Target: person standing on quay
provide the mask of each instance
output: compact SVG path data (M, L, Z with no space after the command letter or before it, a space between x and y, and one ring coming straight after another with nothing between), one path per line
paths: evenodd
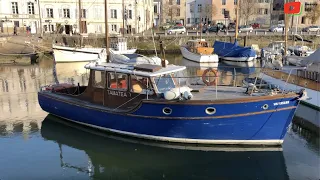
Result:
M14 29L14 35L17 35L17 26L15 24Z

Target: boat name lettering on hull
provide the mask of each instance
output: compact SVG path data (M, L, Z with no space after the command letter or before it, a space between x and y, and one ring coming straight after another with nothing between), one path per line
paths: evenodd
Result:
M282 102L278 102L274 103L273 102L274 106L281 105L289 104L289 101L284 101Z
M128 94L126 93L128 92L116 91L112 90L108 90L108 95L118 96L123 97L128 97L129 96L130 97L132 95Z

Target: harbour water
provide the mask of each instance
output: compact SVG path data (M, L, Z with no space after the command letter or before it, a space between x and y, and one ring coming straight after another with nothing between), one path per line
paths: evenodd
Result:
M319 169L320 164L319 137L311 132L296 125L292 124L285 138L283 147L226 147L220 146L206 147L159 143L123 137L103 132L66 122L60 119L47 114L39 107L37 99L37 92L41 86L55 82L53 74L53 60L49 57L41 58L40 64L23 66L15 65L0 66L0 180L41 179L173 179L219 179L224 180L243 179L248 180L255 179L264 180L268 179L273 180L320 180ZM83 67L85 63L60 63L55 65L59 82L70 82L86 84L88 80L87 72ZM242 79L249 75L244 75L235 81L232 77L235 73L239 75L255 72L255 65L245 65L239 70L218 66L225 70L225 77L219 81L224 84L241 83ZM178 56L166 57L173 63L194 66L198 65L187 61ZM196 74L201 72L201 67L188 68L188 74Z

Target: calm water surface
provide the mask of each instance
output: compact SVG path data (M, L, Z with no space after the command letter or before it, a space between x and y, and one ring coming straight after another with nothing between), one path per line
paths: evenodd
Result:
M49 115L40 108L37 101L37 92L40 86L55 82L52 73L53 64L51 60L44 59L37 65L22 66L16 65L0 66L0 180L39 179L176 179L217 179L222 180L239 179L280 180L284 179L297 180L319 180L319 163L320 159L319 150L319 138L315 135L294 125L290 129L286 137L282 148L263 148L227 147L218 146L212 147L193 147L174 144L158 144L153 142L127 138L105 133L70 123ZM85 63L64 63L56 65L59 82L72 82L86 84L88 80L86 70L82 68ZM255 71L254 65L242 64L242 70L223 67L220 63L218 68L224 70L225 77L219 81L225 84L240 83L245 76L233 80L233 74L250 73ZM189 68L187 74L197 74L203 70L200 66L177 57L170 57L172 62L196 67ZM230 66L230 64L223 64L223 66Z

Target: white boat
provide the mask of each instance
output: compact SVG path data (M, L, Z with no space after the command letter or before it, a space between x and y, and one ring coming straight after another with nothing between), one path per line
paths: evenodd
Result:
M104 48L84 48L70 47L55 45L53 43L52 47L54 56L56 62L84 62L95 61L99 59L103 61L105 61L106 57L106 49Z
M303 46L303 45L301 46L297 45L295 46L289 46L288 49L291 53L297 56L308 56L313 53L316 52L307 46Z
M204 39L197 39L195 40L189 40L186 44L181 46L180 49L183 56L185 58L198 63L215 63L219 62L219 58L218 55L214 54L213 53L214 49L208 45L208 41L207 43Z
M141 64L148 64L161 65L162 59L156 56L150 57L135 53L127 53L129 54L121 53L122 54L113 51L112 49L109 49L110 61L114 63L126 64L130 65ZM168 62L166 59L166 64L168 64Z

